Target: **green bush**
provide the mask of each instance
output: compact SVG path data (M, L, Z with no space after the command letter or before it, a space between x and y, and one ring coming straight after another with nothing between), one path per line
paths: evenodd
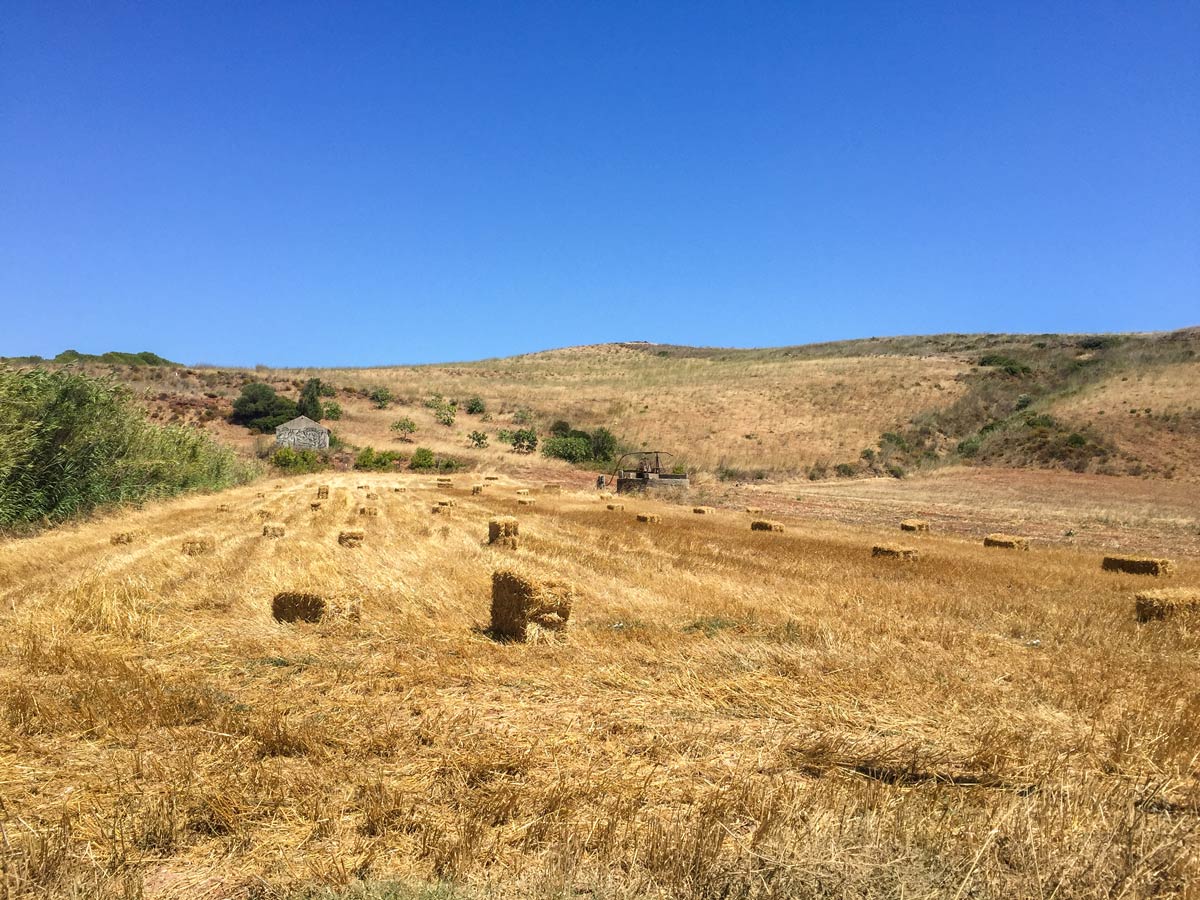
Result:
M214 490L250 480L258 471L198 429L182 426L157 426L149 423L126 389L107 379L93 378L70 371L0 370L0 528L25 528L39 523L52 524L103 506L166 497L193 490Z
M982 356L979 361L979 366L999 368L1009 375L1018 377L1031 374L1032 370L1030 366L1006 355L993 353Z
M359 451L355 458L354 469L378 471L394 468L397 463L403 460L402 455L394 451L378 451L370 447L366 447Z
M339 403L331 401L324 405L324 418L330 420L340 420L343 415L343 410Z
M477 396L469 398L466 404L466 413L474 415L481 415L486 413L486 405L483 399Z
M572 430L571 425L566 420L556 420L550 427L549 431L551 436L561 438L569 436Z
M239 396L234 402L230 422L260 433L272 432L277 426L297 416L297 406L295 402L278 394L271 386L261 382L251 382L243 387Z
M297 407L298 414L306 416L315 421L320 421L324 411L320 398L321 384L320 380L314 378L307 381L301 391Z
M409 463L410 468L416 470L432 469L435 468L436 462L435 456L432 450L428 448L419 447L413 453Z
M393 401L394 397L392 391L385 387L377 387L370 391L368 398L379 409L385 409Z
M488 447L488 435L481 431L472 431L468 436L469 441L471 442L472 446L478 449L482 449Z
M538 438L537 433L532 429L528 428L515 431L512 435L512 446L517 452L526 453L532 453L536 450L538 443Z
M858 472L854 465L846 463L838 463L835 468L836 475L841 478L847 478L852 477Z
M600 461L610 461L615 456L619 446L619 442L614 434L606 428L601 427L594 430L590 436L593 458Z
M400 439L407 441L409 438L417 429L416 423L411 418L405 417L392 423L390 429L396 432L400 435Z
M272 465L287 472L297 474L314 472L323 470L327 465L327 461L321 454L314 450L306 449L298 451L289 447L283 447L276 450L271 459Z
M592 459L592 453L590 441L586 438L559 436L552 436L544 440L542 444L542 452L545 456L564 460L573 463L579 463Z

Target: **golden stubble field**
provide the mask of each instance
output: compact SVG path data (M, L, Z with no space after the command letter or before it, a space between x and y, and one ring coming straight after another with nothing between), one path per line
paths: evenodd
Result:
M517 482L505 478L470 496L471 474L440 492L430 478L349 474L294 479L176 501L0 546L0 808L6 897L288 897L301 885L343 886L364 878L453 883L464 896L721 897L1195 897L1200 876L1200 631L1183 623L1135 624L1131 594L1149 580L1101 572L1098 552L1041 546L1023 554L982 548L976 535L899 535L894 519L858 527L783 519L785 533L750 532L748 514L627 501L619 512L585 491L537 496L535 506L516 506ZM529 645L497 643L486 632L491 572L516 560L527 571L572 582L582 594L565 639ZM305 626L274 622L270 599L281 590L316 591L359 613ZM515 552L485 545L488 517L499 513L520 516L522 544ZM880 539L919 547L916 563L871 558ZM1181 558L1175 585L1200 584L1198 562ZM212 537L213 555L183 556L182 541ZM364 528L361 548L338 546L339 531ZM431 515L431 505L450 495L457 502L450 514ZM310 509L320 482L333 488L320 510ZM284 537L263 537L263 521L283 523ZM634 513L653 510L661 525L638 524ZM133 532L132 544L109 543L116 532Z

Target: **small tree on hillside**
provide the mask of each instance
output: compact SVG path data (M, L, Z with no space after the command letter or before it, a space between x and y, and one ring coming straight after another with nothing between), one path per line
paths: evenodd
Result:
M243 387L241 394L234 402L230 421L234 424L243 425L255 431L268 432L297 415L297 407L295 402L279 395L271 386L261 382L251 382Z
M379 409L385 409L393 401L393 395L389 388L383 387L377 387L370 392L369 398L375 405Z
M314 378L307 381L302 390L297 405L297 414L306 416L315 421L320 421L323 416L324 411L321 400L321 382Z
M468 437L473 447L480 449L485 449L488 445L488 435L481 431L476 430L471 432Z
M403 441L408 441L410 437L417 429L416 423L410 418L406 417L393 422L390 428L398 434Z

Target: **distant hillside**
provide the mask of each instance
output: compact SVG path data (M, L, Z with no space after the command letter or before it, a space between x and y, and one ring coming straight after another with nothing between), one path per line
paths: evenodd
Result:
M96 364L134 366L178 366L178 364L149 351L135 352L110 351L102 354L85 354L69 348L50 360L39 356L15 357L0 357L0 362L12 365L34 365L43 363L64 364Z

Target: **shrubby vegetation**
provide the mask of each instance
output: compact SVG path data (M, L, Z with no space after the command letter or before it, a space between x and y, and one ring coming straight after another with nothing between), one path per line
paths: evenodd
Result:
M391 430L397 433L401 441L408 441L410 437L417 429L415 421L408 417L404 417L395 421L389 426Z
M335 421L341 419L343 415L343 410L340 404L334 401L330 401L324 405L323 416L326 419Z
M359 470L380 471L394 468L403 461L403 455L394 451L378 451L370 447L366 447L361 449L355 457L354 468Z
M473 396L467 402L465 407L467 414L478 415L482 415L487 412L486 405L483 399L477 396Z
M393 401L394 397L392 391L385 387L377 387L369 392L368 399L379 409L386 409Z
M192 490L215 490L249 480L257 471L198 429L182 426L157 426L149 423L126 389L109 380L93 378L75 372L35 369L22 371L0 370L0 528L18 528L59 522L103 506L161 498Z
M454 424L457 410L457 402L453 400L447 400L439 394L435 394L434 396L425 401L425 406L433 411L436 420L441 424L449 427Z
M414 470L421 471L431 471L452 472L462 468L463 464L460 460L447 456L436 455L433 451L428 448L419 447L415 450L409 462L409 467Z
M59 364L74 364L83 363L115 365L164 367L181 365L149 351L135 353L116 351L111 351L98 355L81 353L71 348L60 353L48 362ZM1 358L14 365L35 365L47 362L44 357L34 355L25 357Z
M321 471L328 466L327 456L315 450L309 449L298 450L288 447L281 447L275 451L271 458L272 465L279 469L289 473L300 474Z
M484 432L476 430L471 432L468 436L468 438L474 448L483 449L488 446L488 435Z
M298 416L297 404L290 399L279 395L270 385L260 382L251 382L243 387L240 395L234 402L230 422L247 427L252 431L263 433L272 432L277 426Z
M603 462L610 462L619 450L619 442L613 433L605 428L601 427L589 432L572 428L568 422L559 419L551 427L551 436L543 442L542 451L545 456L562 459L572 463Z
M307 381L301 391L299 400L297 404L297 414L306 416L315 421L320 421L324 414L324 408L321 399L323 387L322 382L318 379L314 378Z

